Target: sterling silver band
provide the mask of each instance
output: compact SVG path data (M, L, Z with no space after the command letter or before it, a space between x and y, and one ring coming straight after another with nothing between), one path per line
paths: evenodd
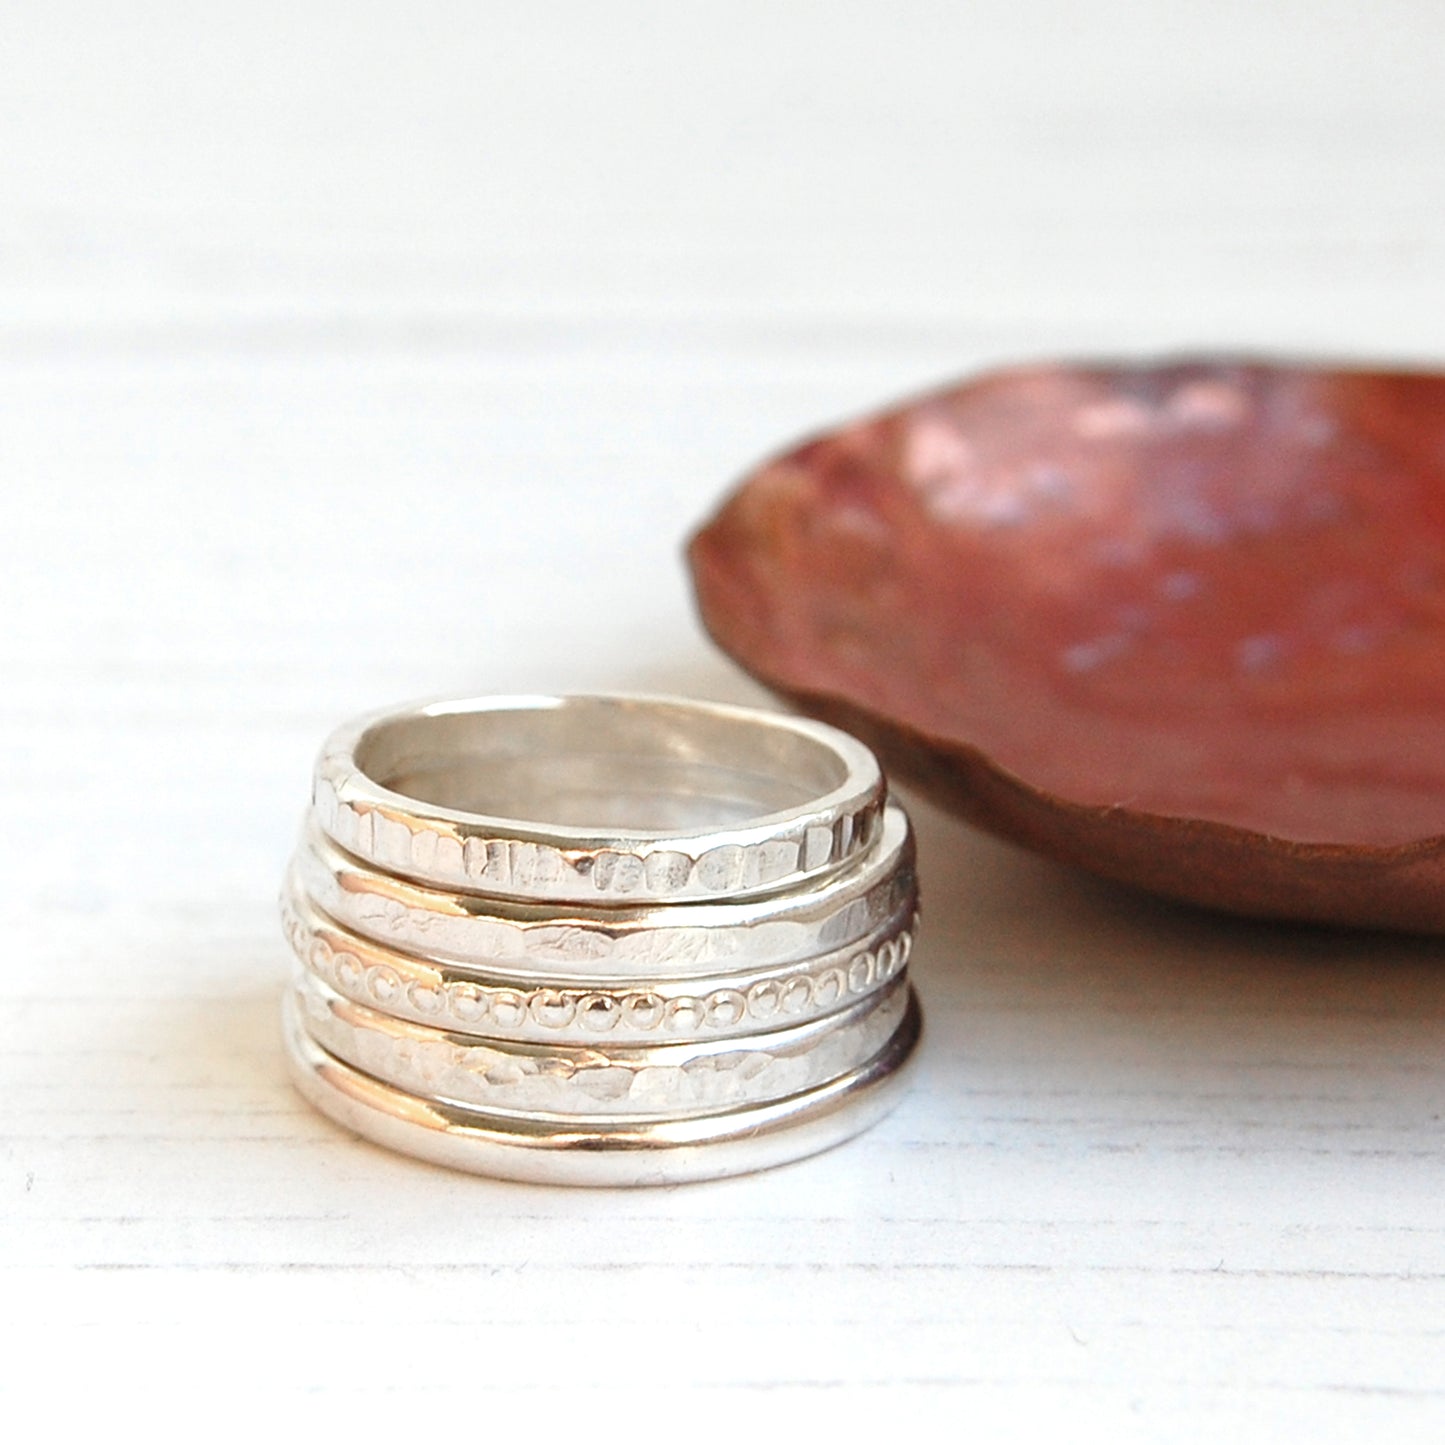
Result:
M886 807L876 842L849 866L807 889L764 899L680 906L636 905L586 909L515 901L436 888L375 871L330 843L314 827L306 830L292 865L291 887L355 933L407 953L504 969L542 979L578 982L711 974L743 967L793 963L860 941L915 896L914 848L907 820L897 806Z
M401 876L504 898L584 903L717 899L780 891L825 876L865 849L875 835L884 796L882 775L869 749L841 731L813 721L716 704L669 699L516 696L434 702L365 719L332 734L317 765L312 803L323 830L356 857Z
M650 976L640 984L628 980L538 983L535 976L418 957L380 945L338 925L303 895L288 888L282 898L283 925L294 953L308 971L349 999L412 1022L506 1039L616 1044L740 1036L830 1013L887 982L905 967L912 947L913 913L901 910L852 944L787 965L708 975Z
M546 1116L558 1120L642 1115L657 1121L784 1099L857 1069L877 1054L899 1027L911 994L905 979L853 1003L847 1010L790 1027L723 1040L605 1048L508 1041L445 1031L396 1019L345 998L305 973L294 984L295 1005L311 1036L337 1058L385 1083L448 1104L483 1108L494 1114Z
M373 1140L442 1164L504 1177L570 1183L639 1184L721 1176L801 1157L856 1133L889 1106L920 1034L920 1013L907 976L917 904L912 833L867 748L832 728L782 715L673 699L504 697L424 704L366 718L332 734L317 766L312 807L282 892L283 927L300 966L286 1000L284 1040L297 1086L321 1110Z
M585 1119L560 1125L555 1119L520 1119L457 1107L394 1088L342 1062L319 1045L301 1025L288 996L282 1029L292 1078L300 1092L325 1115L375 1143L453 1169L531 1183L625 1187L678 1184L743 1174L799 1160L840 1144L873 1125L897 1104L920 1036L921 1016L914 1003L882 1051L860 1068L786 1100L669 1121L607 1122Z

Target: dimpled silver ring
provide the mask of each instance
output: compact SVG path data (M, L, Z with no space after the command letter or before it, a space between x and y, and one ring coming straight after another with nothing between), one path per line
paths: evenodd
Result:
M615 1185L678 1182L762 1169L830 1147L867 1126L891 1104L920 1034L920 1014L907 974L917 903L912 834L868 749L830 726L775 713L678 699L523 696L434 702L370 716L333 733L317 762L311 810L282 893L282 919L299 967L284 1010L287 1057L299 1090L322 1111L370 1140L452 1167L527 1181Z
M509 970L500 964L488 968L400 952L344 928L321 912L309 898L288 887L281 896L283 925L301 969L355 1002L381 1009L396 1018L452 1030L544 1042L637 1043L743 1035L821 1015L893 978L908 963L915 917L902 910L843 947L790 963L726 972L649 975L644 979L539 977Z
M559 1045L485 1039L408 1022L345 998L313 977L304 975L294 986L294 1002L313 1039L340 1060L394 1086L453 1104L506 1114L606 1120L643 1115L662 1122L750 1104L779 1102L867 1064L895 1034L910 1001L906 982L897 982L835 1014L763 1033L702 1042L659 1041L640 1046Z

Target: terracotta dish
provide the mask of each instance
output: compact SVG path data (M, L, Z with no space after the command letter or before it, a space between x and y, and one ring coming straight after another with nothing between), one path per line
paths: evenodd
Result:
M755 471L690 543L690 559L704 622L718 643L755 676L808 711L841 723L873 743L891 769L980 825L1048 855L1163 894L1245 914L1439 932L1445 929L1445 375L1203 361L1155 366L1043 366L991 374L808 441Z

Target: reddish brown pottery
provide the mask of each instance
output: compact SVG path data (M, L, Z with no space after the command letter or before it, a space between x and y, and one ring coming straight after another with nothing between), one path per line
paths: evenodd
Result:
M1445 930L1445 375L1202 361L1158 366L1044 366L990 374L809 441L755 471L692 541L689 554L703 620L717 642L755 676L808 711L844 724L876 746L891 769L976 823L1045 854L1163 894L1245 914L1433 931Z

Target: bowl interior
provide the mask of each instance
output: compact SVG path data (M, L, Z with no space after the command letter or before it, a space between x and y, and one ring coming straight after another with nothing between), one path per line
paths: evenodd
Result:
M1039 368L1002 374L934 395L806 444L762 468L693 544L693 561L705 617L721 643L755 672L792 692L837 697L917 733L975 748L1032 787L1074 803L1222 822L1297 842L1390 845L1445 833L1445 377L1203 362L1165 367Z

